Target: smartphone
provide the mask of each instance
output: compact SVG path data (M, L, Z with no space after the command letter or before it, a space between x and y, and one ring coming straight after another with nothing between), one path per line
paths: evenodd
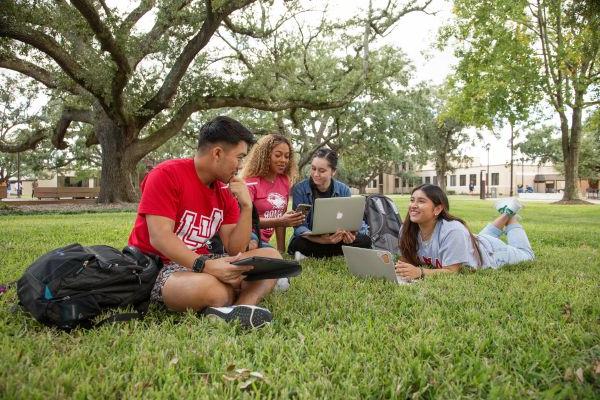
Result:
M312 207L310 204L299 204L296 209L296 210L294 211L299 212L306 216Z

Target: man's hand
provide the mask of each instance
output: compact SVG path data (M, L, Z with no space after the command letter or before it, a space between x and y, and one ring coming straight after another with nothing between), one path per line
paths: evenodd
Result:
M229 182L229 189L234 196L236 197L241 207L252 207L252 203L250 195L247 187L245 183L240 177L234 176Z
M243 279L242 273L253 269L253 266L237 265L232 265L231 262L241 259L241 255L239 253L237 256L231 257L224 257L216 259L207 260L203 272L212 275L224 283L231 285L233 288L238 289L241 287L241 282Z
M285 227L295 227L300 225L304 222L305 218L303 213L291 210L288 211L280 217L280 226Z
M419 279L421 276L421 269L406 262L398 261L395 265L395 270L396 274L400 276L406 280L410 280Z

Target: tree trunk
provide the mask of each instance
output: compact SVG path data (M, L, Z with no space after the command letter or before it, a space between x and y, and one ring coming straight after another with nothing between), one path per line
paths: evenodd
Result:
M102 167L100 181L100 193L98 202L103 203L126 202L134 202L138 201L138 193L134 185L134 179L136 167L138 160L133 159L128 151L131 144L127 142L125 129L119 126L101 111L94 122L94 128L101 147L102 157Z
M358 189L360 194L364 194L366 193L366 189L367 185L366 183L364 184L362 184L358 185Z
M574 107L573 110L570 137L569 134L568 122L566 125L566 134L567 144L565 147L565 124L561 123L564 159L565 179L565 185L563 197L562 201L568 201L580 199L579 189L577 184L579 179L578 174L579 159L582 123L582 107ZM580 96L576 95L576 104L582 104L578 102Z
M510 150L511 154L510 159L510 196L512 197L514 194L514 185L513 181L514 173L514 124L511 120L510 123L511 134L510 143Z

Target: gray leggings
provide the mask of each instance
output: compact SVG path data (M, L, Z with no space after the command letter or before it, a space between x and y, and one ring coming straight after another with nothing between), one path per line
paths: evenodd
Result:
M529 260L533 260L535 256L524 229L520 224L510 224L505 227L505 232L490 223L478 235L479 239L488 242L491 247L496 268L509 264L513 264ZM503 233L506 233L508 243L503 242L500 238Z

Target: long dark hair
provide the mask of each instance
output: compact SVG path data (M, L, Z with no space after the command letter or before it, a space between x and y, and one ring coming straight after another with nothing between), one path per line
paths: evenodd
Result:
M411 196L415 191L420 190L425 193L426 197L433 202L434 206L443 205L443 209L437 217L438 220L442 219L448 221L457 221L463 224L469 233L472 244L476 252L479 266L481 267L482 259L477 240L468 227L465 221L459 218L454 216L449 213L449 202L447 196L441 188L435 185L428 184L424 184L412 189ZM419 225L410 221L409 210L406 215L405 220L402 226L402 233L399 245L402 256L411 264L415 266L419 264L417 253Z

